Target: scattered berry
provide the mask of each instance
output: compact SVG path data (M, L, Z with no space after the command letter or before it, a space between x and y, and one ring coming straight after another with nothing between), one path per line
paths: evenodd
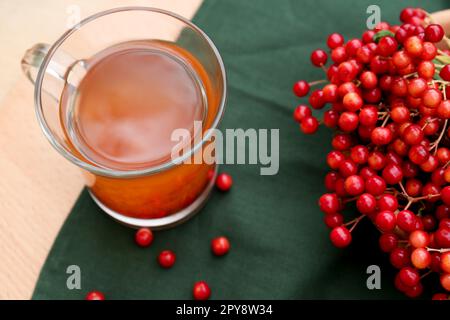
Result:
M301 123L303 120L304 119L311 116L312 114L311 109L308 107L304 105L299 105L294 111L293 118L294 116L295 121L298 121L296 122Z
M233 181L230 175L226 173L221 173L217 176L216 181L216 186L219 190L224 191L228 191L232 186Z
M293 89L294 94L298 96L299 97L303 97L307 95L310 89L310 85L305 81L304 80L300 80L294 84Z
M335 228L331 231L330 236L331 241L335 247L339 248L343 248L348 246L351 242L352 238L351 234L348 229L342 226L340 226Z
M211 290L208 285L205 281L199 281L194 284L193 291L193 296L195 300L208 300L211 294Z
M344 38L341 34L337 33L334 33L329 35L327 40L327 44L330 49L334 49L344 44Z
M167 269L172 267L174 264L176 260L176 256L175 253L169 250L165 250L161 252L158 257L158 262L160 266Z
M153 234L151 230L147 228L140 228L135 234L135 241L139 246L144 247L148 247L153 241Z
M326 64L328 57L327 53L325 51L318 49L314 51L313 51L311 55L311 60L312 64L318 67L319 67Z
M222 256L228 253L229 249L230 249L230 245L229 241L226 237L222 236L220 237L214 238L211 242L211 248L214 255L218 256Z
M99 291L91 291L86 295L85 300L105 300L105 297L103 293Z
M318 130L319 124L316 118L312 116L310 116L303 119L300 125L300 127L303 133L308 134L312 134L316 132Z

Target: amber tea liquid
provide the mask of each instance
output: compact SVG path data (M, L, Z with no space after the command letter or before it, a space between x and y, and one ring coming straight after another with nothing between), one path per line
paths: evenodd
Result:
M120 44L103 51L85 62L86 72L76 87L67 85L61 100L61 121L71 146L83 159L99 167L122 171L146 169L170 161L172 149L178 141L171 141L171 134L177 128L189 129L193 138L194 121L203 121L206 130L216 114L218 98L211 88L211 82L200 63L189 53L174 44L160 41L141 41ZM207 184L213 167L209 165L182 164L166 171L141 178L119 179L98 176L88 173L91 190L98 199L110 209L132 217L143 218L155 218L162 217L177 211L189 204L200 194ZM183 187L184 192L179 192Z

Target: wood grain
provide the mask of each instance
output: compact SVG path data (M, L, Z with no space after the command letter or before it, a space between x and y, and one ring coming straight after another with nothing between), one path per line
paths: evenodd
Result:
M0 166L1 170L0 189L0 299L30 299L40 270L55 238L61 226L83 187L83 180L78 169L53 150L42 134L35 117L33 101L33 87L21 73L20 62L23 52L37 42L52 42L64 31L67 17L66 7L74 4L79 6L83 17L99 11L114 7L130 5L142 5L163 8L177 13L189 18L193 16L203 0L108 1L43 0L37 1L0 1L0 12L2 48L0 92Z

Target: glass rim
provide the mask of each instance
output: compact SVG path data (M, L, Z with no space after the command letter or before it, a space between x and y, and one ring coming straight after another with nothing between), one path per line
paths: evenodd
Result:
M37 75L34 93L36 112L39 124L45 136L52 146L63 156L68 160L81 168L97 175L116 178L129 178L149 175L164 171L181 164L199 150L211 137L214 130L209 129L216 129L221 120L225 109L227 89L227 82L224 64L219 52L212 40L197 26L189 20L175 13L162 9L152 7L136 6L128 6L109 9L92 15L82 20L77 24L65 32L52 44L43 61L40 67ZM203 136L201 141L195 144L186 154L158 165L147 168L135 170L117 170L98 167L82 160L75 156L60 144L56 139L46 122L42 106L41 94L45 71L54 54L69 36L74 33L84 25L96 19L107 15L126 11L148 11L168 16L177 19L199 33L207 43L211 49L219 65L223 84L222 95L217 112L211 125L206 132Z

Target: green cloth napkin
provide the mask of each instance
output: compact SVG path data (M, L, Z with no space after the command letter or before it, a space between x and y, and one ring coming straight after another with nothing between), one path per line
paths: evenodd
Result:
M294 299L313 298L354 299L403 298L393 287L394 271L378 248L378 234L367 220L354 231L354 243L346 250L338 250L330 244L322 213L318 210L317 199L324 192L323 179L326 173L325 156L330 148L330 132L322 128L316 136L303 136L292 119L292 111L300 101L291 94L292 83L299 79L323 79L323 71L311 66L309 60L311 50L325 47L326 35L338 31L348 39L360 35L367 19L366 8L372 4L379 4L383 20L397 22L401 7L424 5L424 1L324 0L299 1L243 0L205 0L193 21L212 37L224 59L229 81L229 94L227 107L221 128L280 128L280 171L276 176L260 176L257 165L239 165L221 166L220 170L229 172L235 178L232 190L225 194L215 191L204 209L190 221L172 230L157 232L151 248L141 249L133 243L134 231L118 224L105 215L91 200L87 191L83 191L58 236L42 270L33 295L33 299L83 299L87 292L94 289L103 291L108 299L191 299L193 282L206 279L212 290L212 299ZM232 248L228 255L218 258L210 253L210 239L223 234L230 239ZM381 267L381 290L368 290L366 268L373 263ZM156 256L163 249L172 249L177 255L177 261L172 269L164 270L157 265ZM67 290L68 265L78 265L81 269L81 290ZM445 8L447 0L426 2L429 12Z

